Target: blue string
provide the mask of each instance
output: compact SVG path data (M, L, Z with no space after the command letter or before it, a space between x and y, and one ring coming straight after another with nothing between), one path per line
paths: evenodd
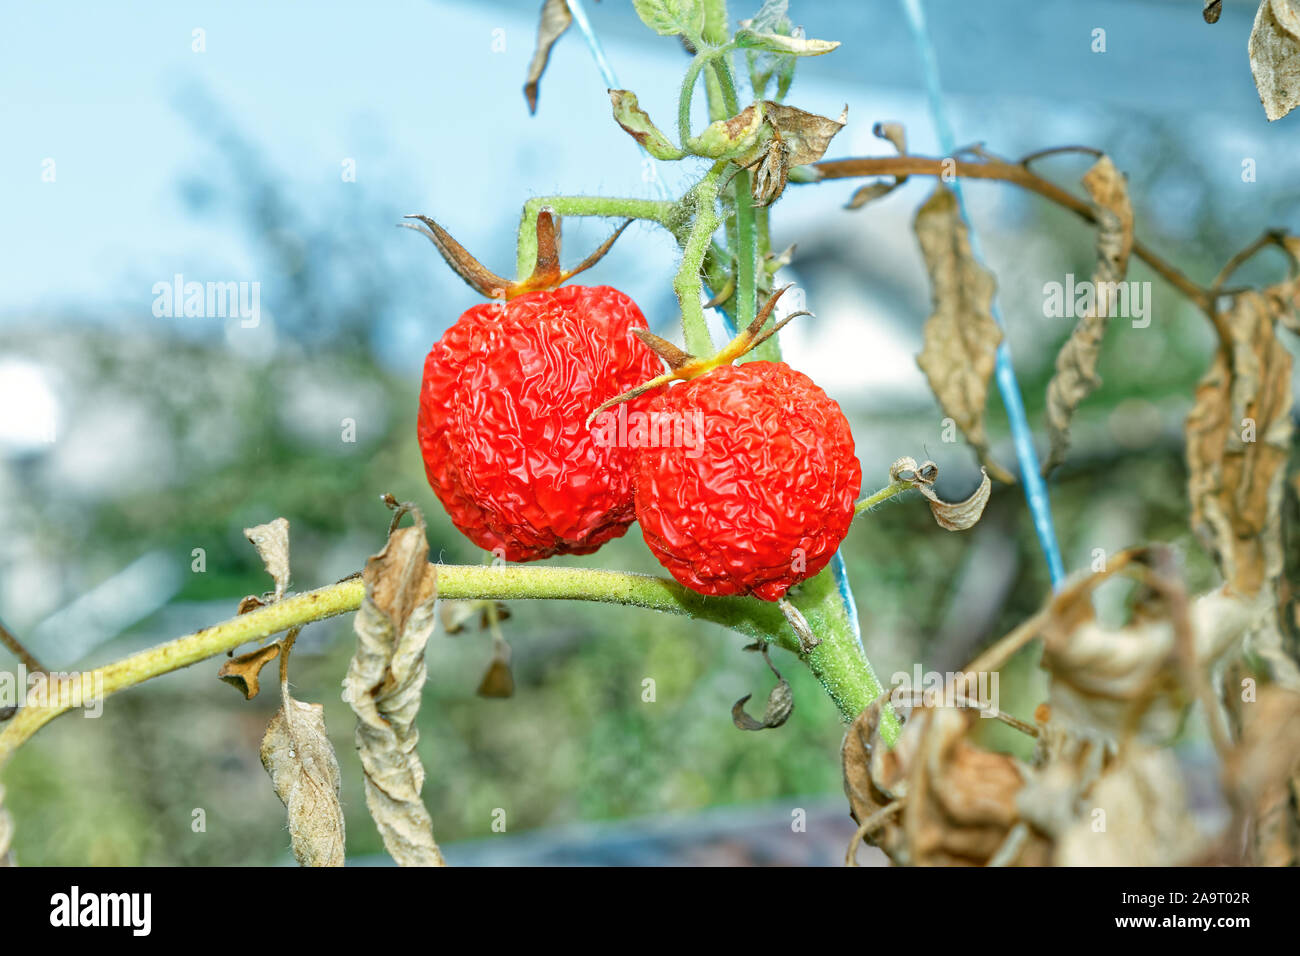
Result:
M566 4L586 42L607 89L613 90L622 88L613 69L606 56L603 47L588 18L582 0L566 0ZM638 144L639 149L644 157L649 160L650 168L654 170L654 181L659 195L665 199L670 198L661 178L657 161L642 147Z
M1064 567L1056 536L1047 489L1040 472L1037 455L1019 387L1013 368L1009 346L1004 335L997 351L995 376L1008 417L1019 465L1024 492L1038 539L1046 560L1054 590L1059 588L1065 577ZM930 109L943 156L951 156L957 147L942 96L937 59L927 28L921 0L901 0L923 66ZM967 227L972 253L977 261L983 261L977 236L968 216L960 181L954 180L950 185L958 202L960 214ZM1004 326L1001 313L995 299L990 312L999 326Z

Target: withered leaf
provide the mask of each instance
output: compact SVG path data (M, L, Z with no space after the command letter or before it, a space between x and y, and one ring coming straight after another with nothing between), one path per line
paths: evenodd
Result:
M735 35L735 44L744 49L754 49L774 53L798 56L818 56L833 51L841 45L839 41L827 41L809 38L799 35L789 35L778 33L765 33L742 27Z
M992 476L1005 483L1014 483L1014 478L991 459L984 423L985 406L1002 333L991 313L995 282L991 273L977 262L971 251L968 233L953 192L940 182L916 216L915 227L931 281L934 311L924 325L924 346L917 362L926 375L944 413L955 421Z
M681 159L685 154L671 143L639 105L636 95L629 90L609 90L614 118L623 129L630 135L653 157L663 160L672 160Z
M244 534L256 548L275 584L274 599L278 600L282 598L288 586L290 577L289 564L289 523L286 518L280 517L269 523L250 528L244 529Z
M1276 336L1274 303L1266 296L1252 291L1239 294L1223 319L1230 341L1217 349L1210 368L1197 387L1194 405L1185 424L1192 527L1211 553L1232 593L1274 608L1249 635L1249 647L1268 661L1276 678L1300 689L1300 673L1281 647L1281 633L1275 610L1277 581L1283 569L1281 514L1286 462L1292 433L1291 356Z
M281 649L280 642L273 642L251 652L228 659L222 664L217 676L240 691L247 700L257 696L260 689L259 678L260 672L265 665L279 656Z
M344 866L344 818L339 799L341 776L335 753L326 732L322 705L299 702L286 694L283 705L273 717L263 738L260 754L263 765L270 776L277 794L288 810L288 825L295 857L301 866Z
M1261 688L1257 701L1243 705L1243 730L1240 742L1231 755L1223 778L1238 790L1240 803L1255 810L1254 863L1268 866L1295 866L1300 861L1300 804L1294 803L1300 795L1300 695L1275 685Z
M693 152L713 158L719 158L731 156L749 157L754 155L760 132L764 127L765 113L761 104L751 104L734 116L709 124L701 134L690 139L689 146ZM742 164L749 159L741 158Z
M539 22L537 41L534 54L528 69L524 92L531 113L535 115L538 101L540 81L547 65L553 46L572 23L572 16L566 0L544 0Z
M1248 45L1250 63L1256 86L1269 122L1283 117L1300 104L1300 0L1261 0Z
M1222 10L1222 0L1204 0L1203 15L1205 22L1212 24L1217 23L1220 18Z
M1127 750L1124 758L1107 769L1085 797L1086 809L1058 838L1053 864L1059 866L1173 866L1188 863L1202 849L1203 839L1188 804L1177 760L1171 751L1134 746Z
M476 692L478 696L489 698L509 698L513 696L515 686L510 664L510 646L503 640L494 640L493 656Z
M982 477L980 485L966 500L953 503L942 501L932 487L938 475L938 469L934 462L929 461L919 464L913 458L905 456L898 459L891 465L890 474L891 481L908 483L921 492L928 502L936 522L946 530L955 531L967 530L979 521L991 495L991 482L985 469L981 469Z
M732 710L733 722L738 729L749 731L756 731L781 727L788 719L794 707L792 688L772 663L766 642L760 641L745 647L746 651L757 651L761 653L768 667L777 679L778 683L769 694L762 721L755 720L744 710L744 706L753 695L748 693L734 704Z
M1110 556L1106 571L1074 579L1053 596L1040 632L1044 642L1041 665L1048 673L1050 711L1054 725L1114 742L1135 734L1146 742L1165 744L1181 725L1192 695L1178 666L1176 630L1166 603L1145 594L1135 607L1128 626L1112 628L1097 621L1092 593L1109 578L1145 564L1146 552L1133 550ZM1193 666L1208 677L1240 648L1244 636L1257 612L1250 602L1219 590L1195 598L1189 610Z
M414 525L393 530L383 550L369 559L362 574L366 592L353 626L359 640L344 682L344 695L358 717L356 739L365 774L365 799L386 847L399 865L445 865L433 836L431 819L420 797L425 772L415 751L419 736L415 726L426 676L425 649L435 623L436 571L427 561L428 548L423 517L413 508Z
M793 697L791 688L787 681L781 679L768 696L762 721L755 719L744 710L744 706L751 698L753 694L747 694L734 704L732 710L733 722L738 729L749 731L756 731L780 727L787 721L793 709Z
M1047 420L1051 446L1042 470L1045 476L1064 460L1070 444L1069 428L1076 409L1101 383L1097 368L1102 341L1114 309L1115 296L1111 293L1125 277L1133 244L1133 212L1124 177L1108 156L1102 156L1082 178L1098 218L1097 262L1092 275L1093 287L1096 291L1093 307L1086 310L1056 357L1055 374L1049 384L1047 395Z

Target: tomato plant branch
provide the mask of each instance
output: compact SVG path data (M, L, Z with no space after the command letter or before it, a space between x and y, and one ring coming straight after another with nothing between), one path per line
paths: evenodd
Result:
M751 638L772 642L797 653L799 641L777 605L750 597L704 597L669 579L606 570L535 566L437 566L439 596L446 599L514 600L566 599L632 606L711 621ZM299 594L70 678L105 697L143 682L296 627L357 610L363 597L364 583L355 577L313 591ZM792 598L817 633L829 636L803 658L848 721L880 694L880 684L856 642L836 639L843 610L829 572L806 582ZM0 766L41 727L73 706L74 695L52 688L45 703L22 707L0 733Z
M701 272L706 254L710 249L712 236L721 222L716 206L721 184L721 176L727 165L726 161L715 162L707 174L688 194L685 201L695 214L692 225L684 243L682 261L674 280L674 289L679 300L686 350L697 356L711 356L714 351L701 299L702 287Z
M524 205L517 240L517 272L521 278L530 274L537 259L536 225L538 216L544 208L550 208L560 216L593 217L646 220L659 224L673 232L677 232L678 205L672 201L639 199L624 197L575 196L549 196L530 199Z
M899 156L829 160L811 164L815 182L830 179L870 176L943 176L947 171L961 178L996 180L1007 182L1036 193L1092 224L1097 224L1097 216L1091 204L1032 171L1025 165L991 157L975 161L903 155ZM1209 292L1135 238L1132 252L1206 314L1223 336L1224 330Z

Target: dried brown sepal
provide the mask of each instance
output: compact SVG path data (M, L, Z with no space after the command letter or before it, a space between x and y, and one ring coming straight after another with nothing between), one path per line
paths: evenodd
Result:
M1092 275L1093 288L1097 290L1093 307L1086 310L1056 357L1054 375L1047 390L1047 420L1051 445L1042 469L1045 476L1064 460L1070 444L1069 428L1076 409L1102 382L1097 370L1102 342L1113 311L1109 289L1116 289L1126 275L1133 244L1133 211L1124 177L1108 156L1102 156L1083 177L1083 183L1091 199L1098 224L1097 243L1097 262Z
M783 598L777 603L787 621L795 632L801 654L806 655L821 643L821 639L814 634L805 616L787 598Z
M260 750L261 762L272 779L275 791L288 810L288 826L295 857L301 866L344 866L345 822L339 799L341 776L335 753L326 731L322 706L295 700L285 692L282 706L273 717L265 733Z
M430 217L413 214L404 218L418 220L422 225L404 223L398 224L416 231L430 239L452 270L484 297L495 300L509 300L529 292L553 289L590 268L600 261L631 222L627 220L589 256L571 270L562 270L559 263L561 226L559 216L544 208L536 218L537 255L533 272L521 281L508 279L489 270Z
M627 402L673 381L696 378L724 364L729 364L755 348L795 318L812 313L801 311L792 313L768 330L762 330L781 296L793 286L788 285L776 291L758 311L753 321L712 358L701 358L690 355L658 336L639 330L635 332L640 340L659 355L671 370L602 403L589 414L585 426L589 429L599 415L610 408Z
M281 649L280 642L273 642L251 652L226 660L222 665L217 676L223 681L238 689L246 699L251 699L259 694L260 686L259 679L261 670L265 665L279 656Z
M984 412L1002 333L991 313L995 282L992 274L975 259L970 248L969 237L953 192L940 182L934 192L916 214L915 231L923 253L932 288L933 312L924 325L924 346L917 360L945 414L954 420L993 478L1012 485L1014 477L992 460L984 424Z
M399 865L445 865L433 836L431 819L420 797L425 772L416 753L418 733L415 726L426 676L425 649L435 623L436 570L429 562L424 520L418 509L411 509L414 525L393 529L383 550L369 559L363 571L365 593L354 623L358 643L344 682L344 697L357 715L356 742L365 773L366 802L387 849Z
M1280 119L1300 104L1300 0L1261 0L1248 45L1249 60L1256 86L1269 121Z
M244 597L240 602L237 608L237 615L242 615L266 606L268 604L258 596L250 595Z
M531 114L535 114L537 109L540 81L546 68L553 46L572 23L572 16L566 0L544 0L539 20L537 41L534 54L530 63L523 91Z

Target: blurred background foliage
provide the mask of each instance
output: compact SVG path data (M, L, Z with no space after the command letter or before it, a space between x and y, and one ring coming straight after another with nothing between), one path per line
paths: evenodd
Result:
M655 195L630 144L607 117L602 87L576 36L558 45L534 122L519 97L537 3L501 2L392 4L365 26L408 48L415 30L442 31L436 54L422 58L424 111L411 116L392 89L367 78L365 46L348 75L364 114L314 104L316 122L353 135L382 171L340 184L335 150L299 167L232 77L165 74L134 92L166 103L191 129L178 158L128 199L153 211L119 229L108 216L114 196L79 212L116 249L109 265L70 238L67 250L36 238L28 275L11 272L0 295L0 615L52 669L91 666L231 616L240 598L270 586L241 529L284 515L291 524L294 587L303 591L353 573L384 541L386 491L426 509L432 553L451 564L484 559L452 528L426 484L413 433L422 354L473 298L418 239L392 228L404 212L432 212L487 262L506 268L519 206L528 196L566 190ZM509 835L580 822L689 818L789 824L792 808L824 808L810 836L851 834L837 767L841 725L820 687L785 653L773 660L792 683L797 708L781 730L746 735L732 727L728 708L746 692L763 698L773 678L740 637L708 625L615 607L517 602L503 628L514 649L515 698L503 702L474 696L491 644L484 632L434 636L420 728L426 799L451 862L481 860L469 842L492 836L493 810L505 810ZM1202 24L1195 4L1135 0L1095 5L1115 55L1088 59L1088 20L1067 4L1003 3L1007 33L971 32L963 3L928 3L961 137L1008 155L1076 140L1107 149L1129 176L1140 237L1202 282L1265 226L1297 226L1300 195L1294 122L1266 127L1245 66L1248 5L1230 3L1216 28ZM284 814L257 759L258 743L277 702L273 689L248 702L217 679L213 660L109 699L99 721L68 715L40 733L5 772L20 861L32 864L263 864L287 860ZM914 362L929 298L909 219L931 185L917 181L855 214L838 210L856 184L792 187L773 213L774 247L799 243L789 278L802 284L815 314L786 333L787 358L823 383L853 419L867 491L885 483L890 460L905 454L939 462L941 494L965 495L979 474L967 448L942 443L940 415ZM1193 590L1212 584L1212 568L1188 531L1181 426L1212 345L1204 320L1139 263L1129 278L1153 281L1153 324L1144 330L1115 321L1100 364L1105 383L1080 409L1072 455L1050 484L1067 568L1086 568L1096 553L1151 539L1180 545ZM983 523L967 535L942 532L917 500L893 501L861 521L843 546L870 656L886 683L896 670L953 670L1038 607L1049 585L1018 488L997 487ZM1041 427L1047 379L1071 320L1042 317L1042 284L1092 272L1092 233L1068 214L997 183L970 190L1032 422ZM905 119L918 152L931 140L914 68L863 65L862 54L906 64L900 15L887 3L868 21L859 2L796 3L791 15L813 35L845 40L845 50L802 66L790 102L810 108L850 101L850 124L828 156L885 152L868 132L875 119ZM339 688L353 644L349 618L310 625L292 657L295 696L321 703L344 770L349 855L362 860L383 850L365 810L349 712ZM626 82L663 117L685 64L679 49L635 28L630 9L608 2L592 10ZM146 290L178 272L197 280L260 280L263 318L255 330L221 319L154 318ZM670 242L636 227L590 278L632 291L658 330L674 330ZM1027 718L1044 693L1029 650L1002 675L1002 707ZM284 32L277 41L298 50L257 88L274 109L291 110L304 79L288 68L311 54ZM658 572L635 529L594 556L565 563ZM56 293L78 256L88 271L116 270L102 293ZM51 213L38 187L18 197L11 240ZM59 109L18 125L24 149L42 155L39 132L59 122ZM998 457L1014 461L996 395L987 416ZM571 257L608 225L573 222L566 232ZM1072 188L1087 160L1059 158L1042 168ZM404 150L404 127L417 126L441 148L430 156ZM1177 86L1189 60L1214 91L1206 101ZM992 743L1025 753L1026 742L1000 726L983 729ZM201 13L251 31L248 7ZM471 113L480 141L439 127ZM1268 258L1247 268L1243 281L1281 273ZM1258 182L1241 182L1242 158L1259 160ZM49 14L32 28L47 46L55 41ZM297 22L280 10L263 42ZM510 38L505 57L489 52L496 28ZM150 146L117 143L145 163ZM344 418L356 421L356 442L342 441ZM655 680L656 701L642 701L644 679ZM329 35L348 48L342 20Z

